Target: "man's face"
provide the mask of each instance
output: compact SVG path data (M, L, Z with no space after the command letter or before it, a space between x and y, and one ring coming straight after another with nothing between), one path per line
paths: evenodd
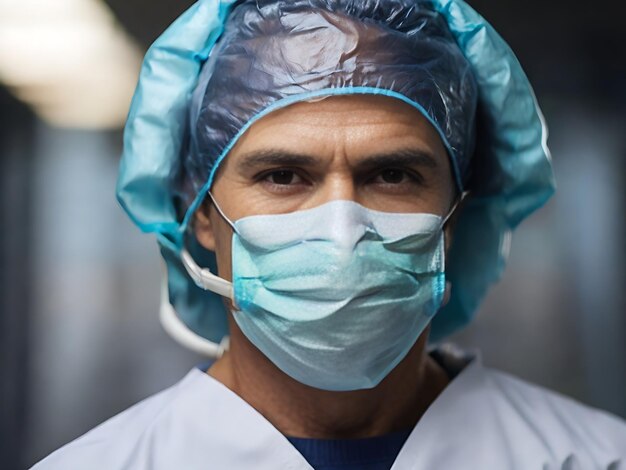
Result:
M286 213L315 207L333 200L351 200L371 209L388 212L421 212L445 215L453 203L455 188L448 155L437 132L419 111L396 99L378 96L356 95L326 98L320 101L298 103L272 113L259 120L242 136L221 165L212 189L213 195L227 217L233 221L253 215ZM231 244L232 230L212 206L204 206L196 216L195 233L200 244L217 254L219 276L231 280Z

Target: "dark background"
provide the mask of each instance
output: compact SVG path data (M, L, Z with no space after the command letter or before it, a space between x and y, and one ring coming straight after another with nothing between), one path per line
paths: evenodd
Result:
M114 186L121 145L120 130L83 130L57 127L44 123L0 82L0 371L0 468L26 468L48 453L135 402L175 382L202 359L182 350L161 331L158 321L160 262L154 238L139 234L115 203ZM489 20L514 49L533 84L551 132L550 141L559 188L556 196L514 234L511 260L501 284L489 294L474 325L452 339L465 347L481 349L484 362L626 418L625 219L626 104L625 3L616 1L592 4L556 1L475 0L470 3ZM108 0L108 5L124 28L144 50L190 2L155 0Z

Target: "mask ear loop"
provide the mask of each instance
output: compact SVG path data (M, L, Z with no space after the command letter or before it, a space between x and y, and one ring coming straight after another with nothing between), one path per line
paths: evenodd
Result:
M184 247L181 251L181 261L187 272L194 281L198 287L218 294L234 301L234 296L232 283L220 277L213 273L207 268L203 268L198 265L187 250ZM222 217L230 226L236 232L235 226L229 218L225 215L213 196L210 191L207 192L218 212Z
M161 290L160 321L163 328L173 339L183 346L199 354L214 358L220 358L229 348L229 336L225 335L219 344L211 341L195 333L182 322L169 300L168 293L167 270L164 268ZM232 283L214 274L207 268L203 268L198 265L186 248L182 248L180 256L181 261L186 271L198 287L210 291L234 301L234 296ZM235 230L234 225L223 212L210 192L207 192L219 213L230 226Z
M207 191L207 193L221 217L226 221L233 231L233 232L237 233L237 230L234 224L225 214L219 205L210 191Z
M190 277L194 280L195 284L202 289L210 291L227 298L233 300L233 288L232 283L218 276L210 271L210 269L200 267L195 261L189 252L184 247L181 251L181 259L182 263Z
M229 348L229 336L225 335L219 344L211 341L195 333L181 320L174 307L170 302L169 297L167 269L163 263L163 270L161 288L161 298L159 316L160 323L167 334L182 346L198 354L216 359L220 358Z
M456 200L447 214L442 220L441 225L441 229L445 226L460 204L467 198L470 193L469 191L463 191L460 196Z
M440 230L442 230L443 238L445 247L445 241L446 235L443 229L451 217L456 211L458 207L469 194L469 191L464 191L454 203L451 208L448 212L446 216L442 220L440 226ZM444 297L446 304L450 297L452 287L450 281L446 281L445 286ZM443 261L444 267L446 264L446 260L445 251L444 249Z

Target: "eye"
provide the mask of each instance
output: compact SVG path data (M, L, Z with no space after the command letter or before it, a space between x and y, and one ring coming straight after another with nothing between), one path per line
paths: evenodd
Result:
M389 184L398 184L403 182L407 174L403 171L395 169L386 169L380 173L380 178L384 183Z
M372 178L372 183L389 186L394 185L399 185L419 182L420 178L419 175L413 173L405 170L394 168L389 168L381 171Z
M255 178L262 186L265 190L272 194L289 195L299 194L311 187L311 180L306 173L298 169L280 168L264 171Z
M271 172L265 175L264 179L269 183L282 186L287 185L301 184L303 181L301 177L297 175L294 171L290 170L279 170Z

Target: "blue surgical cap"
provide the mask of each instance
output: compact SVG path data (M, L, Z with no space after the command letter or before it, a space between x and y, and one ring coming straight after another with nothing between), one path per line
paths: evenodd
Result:
M202 70L190 107L190 148L183 157L185 185L193 198L213 181L216 169L238 137L252 122L271 111L294 102L321 96L358 93L390 96L401 100L420 110L434 126L448 150L457 185L461 188L467 180L474 143L474 121L477 99L477 86L469 64L452 35L444 18L434 10L432 3L409 0L368 1L344 0L269 0L261 1L247 0L238 4L227 19L223 33Z
M516 57L492 27L462 0L243 0L201 0L184 13L151 47L145 58L125 130L124 147L117 190L120 203L143 232L155 232L168 269L165 297L187 329L216 344L227 334L226 312L219 296L198 288L181 263L181 251L185 246L198 263L216 272L215 255L199 247L188 226L210 187L219 164L250 125L271 111L302 100L338 94L380 94L401 100L421 111L438 132L449 153L458 188L471 190L458 220L445 274L452 284L451 300L434 318L430 337L436 341L469 323L489 285L500 277L508 254L511 232L521 220L543 204L555 190L544 122L531 87Z

